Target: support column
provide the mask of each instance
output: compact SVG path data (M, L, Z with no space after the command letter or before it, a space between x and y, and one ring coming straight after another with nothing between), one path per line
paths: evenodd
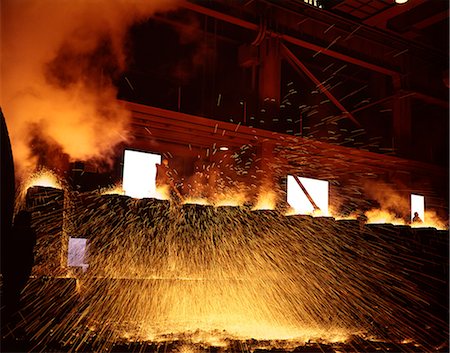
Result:
M259 60L260 64L259 69L259 107L264 111L260 111L259 118L259 126L262 128L268 128L272 123L272 119L275 117L279 117L280 93L281 81L281 67L280 44L278 38L266 38L261 44L259 50Z

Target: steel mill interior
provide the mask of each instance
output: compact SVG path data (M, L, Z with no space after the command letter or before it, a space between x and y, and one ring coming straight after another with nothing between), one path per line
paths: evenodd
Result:
M1 346L1 352L342 352L449 352L449 0L435 0L2 0L1 5Z

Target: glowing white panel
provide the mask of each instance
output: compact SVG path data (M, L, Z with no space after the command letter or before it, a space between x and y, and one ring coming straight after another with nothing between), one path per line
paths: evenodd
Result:
M316 205L320 208L321 214L325 216L328 215L328 205L329 199L328 195L329 185L327 181L301 177L298 178ZM299 214L310 214L314 213L314 208L301 188L298 184L293 176L288 175L287 182L287 200L290 206Z
M328 181L321 180L301 177L299 179L315 203L319 207L322 212L324 216L328 215L329 196L329 185Z
M294 209L296 214L313 214L314 208L292 175L288 175L287 180L287 201L290 206Z
M81 238L75 238L69 237L68 252L68 266L75 267L81 267L85 268L88 266L86 262L86 253L87 239Z
M424 210L424 196L413 194L411 194L411 221L414 217L414 213L418 211L419 218L423 221L425 221Z
M156 186L156 175L157 171L156 164L161 164L161 156L157 154L148 153L129 150L125 150L124 158L123 179L123 188L125 195L126 195L136 198L153 197L157 197Z

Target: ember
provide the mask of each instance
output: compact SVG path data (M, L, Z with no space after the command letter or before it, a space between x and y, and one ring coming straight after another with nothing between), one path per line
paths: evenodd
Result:
M26 331L34 332L34 339L43 347L51 345L54 336L66 345L92 346L104 351L121 342L190 342L203 345L228 346L234 340L258 340L257 347L292 349L309 343L343 345L354 337L396 340L410 339L416 335L415 311L407 311L397 299L386 296L384 292L396 293L409 302L419 304L421 300L415 284L405 277L400 279L394 270L386 272L395 244L376 230L367 228L361 233L359 226L336 222L331 218L304 216L300 215L285 217L274 211L252 211L248 208L224 206L217 207L189 204L172 208L168 202L154 199L133 199L125 196L95 193L78 194L65 189L70 206L64 215L64 227L86 241L89 255L83 271L79 272L73 267L67 269L66 278L76 280L76 288L70 289L71 282L64 283L54 278L52 286L63 286L64 314L52 305L53 300L33 297L41 284L36 279L29 284ZM52 324L52 315L41 319L50 320L36 328L35 315L49 310L60 318ZM39 257L43 262L36 264L35 276L52 274L52 267L45 267L45 258ZM42 235L56 219L44 223L36 222L37 231ZM380 292L377 283L384 283L385 288ZM377 254L367 258L364 253ZM389 333L380 328L389 327ZM42 209L40 217L46 217Z

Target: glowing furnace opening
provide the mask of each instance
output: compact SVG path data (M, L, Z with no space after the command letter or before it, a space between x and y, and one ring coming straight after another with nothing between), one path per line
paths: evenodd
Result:
M414 220L415 214L417 211L419 217L422 222L425 221L425 205L424 196L413 194L411 194L411 220Z
M151 153L134 151L130 150L125 150L124 155L123 182L123 188L125 195L136 198L146 198L157 197L158 195L156 191L156 184L157 164L161 164L161 155Z
M325 216L329 214L328 208L329 200L329 185L328 181L288 175L287 182L287 203L293 208L297 214L319 214Z

